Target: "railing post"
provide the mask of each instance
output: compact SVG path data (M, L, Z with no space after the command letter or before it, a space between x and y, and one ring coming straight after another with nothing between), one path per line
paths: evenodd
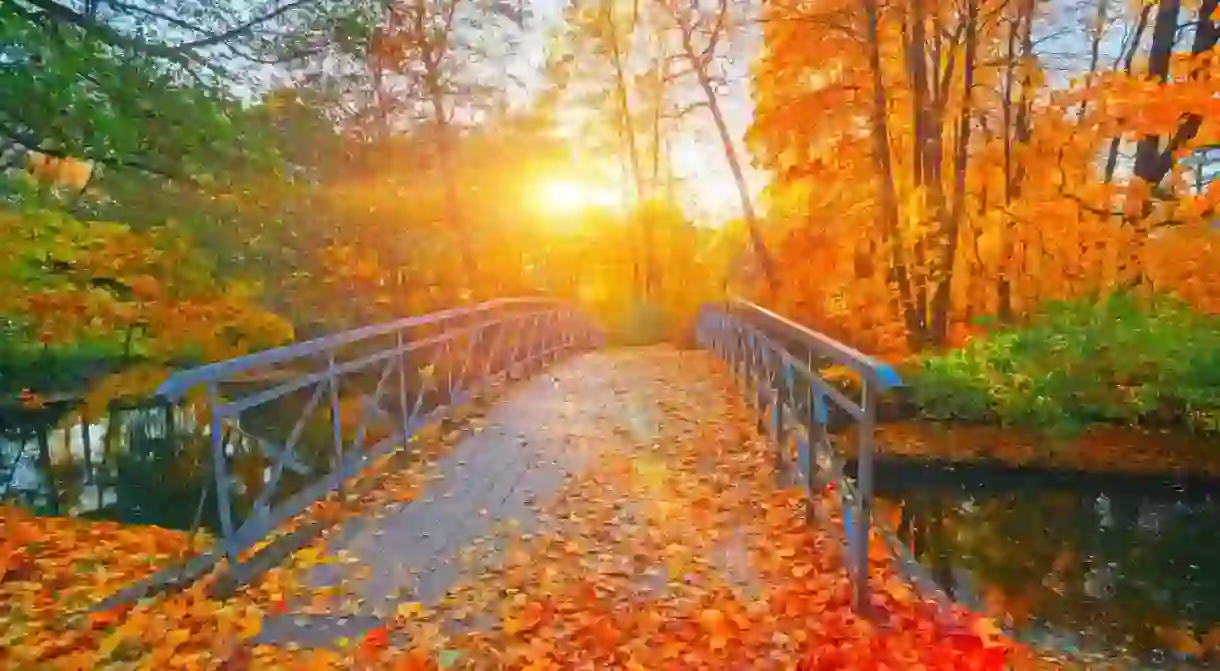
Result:
M869 543L873 486L873 432L875 421L875 401L874 394L867 379L861 378L861 407L864 415L858 426L857 447L857 497L855 514L854 547L855 556L853 560L855 591L853 601L856 612L862 615L867 615L870 606L868 581L869 553Z
M774 397L772 408L772 427L777 445L776 456L776 463L777 469L781 469L787 456L788 444L785 435L784 406L792 376L791 367L787 362L781 360L781 371L776 377L776 383L773 391Z
M332 434L336 461L335 467L338 478L338 492L342 498L344 491L344 481L343 444L339 400L338 377L336 373L334 352L330 351L328 355L327 379L332 423Z
M403 436L403 446L405 449L410 433L410 415L407 405L407 385L406 376L407 354L404 347L404 339L402 329L396 332L396 347L398 354L399 402Z
M221 526L224 552L231 560L235 560L237 553L234 536L231 502L229 495L229 478L225 451L225 443L222 433L222 418L220 414L218 386L216 382L211 382L206 385L207 400L210 410L210 436L217 503Z
M817 463L817 452L825 444L827 433L828 411L825 398L810 384L809 393L809 401L810 423L807 437L808 441L806 456L807 461L805 470L806 486L809 495L806 512L808 521L814 521L816 514L814 507L817 486L822 483L822 478L815 476L814 470Z

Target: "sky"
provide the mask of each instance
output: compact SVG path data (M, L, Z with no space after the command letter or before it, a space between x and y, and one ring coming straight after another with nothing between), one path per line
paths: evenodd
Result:
M688 212L693 218L714 223L739 216L740 206L738 194L710 113L698 109L671 139L671 165L682 184ZM741 141L752 118L752 105L749 88L748 69L759 42L757 35L734 45L741 56L731 66L730 89L721 101L726 118L741 158L748 163L749 155ZM564 0L532 0L531 6L536 18L523 45L533 85L542 85L541 68L545 55L545 34L561 22ZM747 179L756 197L767 181L764 174L746 164Z

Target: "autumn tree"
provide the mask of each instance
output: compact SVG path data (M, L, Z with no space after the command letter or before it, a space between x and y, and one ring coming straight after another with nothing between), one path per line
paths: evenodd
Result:
M652 165L659 169L661 144L659 136L666 82L647 70L657 54L647 52L657 45L642 28L641 5L610 0L571 3L565 8L564 25L552 43L549 56L551 83L574 109L571 122L586 138L586 148L605 148L617 159L625 201L630 208L636 208L650 198L656 186L647 173L644 155L648 150L647 134L653 133ZM652 247L652 228L647 220L634 217L632 246L636 257L633 272L635 285L643 296L648 296L653 288L657 269Z
M714 123L721 150L731 173L738 195L742 216L749 230L751 243L769 287L774 291L778 283L778 271L764 240L759 219L754 208L753 197L746 179L736 140L731 134L722 105L722 91L726 85L723 64L732 37L730 33L746 23L742 5L723 0L713 3L690 3L671 0L654 0L655 5L674 34L679 58L678 73L693 79L702 95L701 105L707 109Z
M1186 174L1203 174L1179 160L1215 140L1208 119L1216 84L1204 64L1215 55L1214 11L1206 2L1189 12L1173 1L1125 9L1108 2L921 0L899 5L860 1L768 5L763 17L765 49L757 64L756 116L749 138L756 157L776 175L769 194L778 212L809 212L802 225L790 216L789 248L806 248L797 238L813 236L841 251L828 250L834 272L818 281L793 279L784 301L817 285L825 319L893 345L898 324L907 350L953 342L970 330L965 320L988 314L1019 321L1047 300L1135 289L1176 292L1200 305L1214 305L1188 273L1160 265L1168 250L1195 239L1194 259L1213 252L1214 190L1187 185ZM1071 40L1071 31L1083 31L1090 39Z

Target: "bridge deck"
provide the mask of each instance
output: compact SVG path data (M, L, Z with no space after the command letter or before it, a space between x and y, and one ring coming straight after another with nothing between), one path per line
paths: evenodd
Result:
M737 488L730 478L744 458L759 457L753 476L771 486L762 442L750 446L745 412L724 389L725 381L712 358L704 353L651 349L597 352L567 361L516 387L489 411L476 432L463 439L433 464L430 484L409 502L390 505L344 524L327 535L324 554L341 559L315 566L305 574L306 594L337 592L326 605L306 596L288 604L288 612L266 620L262 636L265 642L325 645L395 619L399 605L418 603L432 609L448 596L472 591L459 583L462 577L486 578L513 569L513 554L529 553L528 541L556 540L583 546L561 570L623 576L643 593L664 591L673 577L684 584L690 576L670 576L675 549L705 548L705 555L676 558L710 566L740 588L752 583L741 529L711 508L703 526L659 527L658 521L690 521L681 494L714 496ZM484 616L455 628L484 627L495 624ZM725 506L707 499L700 502L714 509ZM733 501L749 509L749 500Z
M721 364L706 353L647 348L590 353L563 363L519 385L492 407L478 430L431 464L433 478L410 502L392 501L334 529L316 544L337 561L297 571L305 586L287 601L285 612L265 618L258 641L278 647L341 647L354 644L367 632L384 628L395 649L457 650L478 668L524 667L532 660L550 660L534 668L606 668L643 660L645 668L662 668L681 654L681 668L758 668L759 660L793 660L818 636L851 636L850 594L837 535L807 525L799 493L776 489L773 451L754 431L752 417ZM902 598L898 588L880 589L878 599ZM672 641L704 641L675 647Z

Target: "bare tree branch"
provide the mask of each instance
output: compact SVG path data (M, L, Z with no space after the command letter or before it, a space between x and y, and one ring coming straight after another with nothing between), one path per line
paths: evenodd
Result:
M250 33L257 27L293 10L312 4L318 0L297 0L287 3L274 10L249 20L231 29L208 37L177 45L177 49L195 49L224 43Z

